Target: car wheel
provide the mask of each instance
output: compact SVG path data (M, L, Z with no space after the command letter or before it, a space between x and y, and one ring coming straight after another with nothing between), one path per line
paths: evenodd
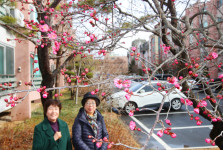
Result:
M136 104L132 102L128 102L125 106L124 109L127 114L129 114L131 110L136 110Z
M180 110L182 106L182 104L180 100L181 99L173 99L171 102L171 109L175 111Z

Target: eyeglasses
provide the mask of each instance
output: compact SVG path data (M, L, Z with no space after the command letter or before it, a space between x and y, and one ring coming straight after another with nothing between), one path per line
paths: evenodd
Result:
M96 104L97 103L93 103L87 102L86 105L90 106L91 105L95 106Z

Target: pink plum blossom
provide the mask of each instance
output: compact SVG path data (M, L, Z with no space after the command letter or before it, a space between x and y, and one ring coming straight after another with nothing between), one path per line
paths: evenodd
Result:
M46 24L42 25L39 25L39 28L41 32L47 32L49 30L49 26Z
M129 116L133 116L134 115L133 111L130 111L129 114Z
M127 88L130 87L131 81L130 80L126 80L124 81L123 82L123 86Z
M119 79L115 79L114 82L115 86L121 89L123 85L122 82L123 81Z
M192 106L193 104L193 102L191 100L187 99L186 100L187 105Z
M181 103L185 104L185 100L182 98L180 98L181 102Z
M174 86L178 89L180 89L180 85L177 83L175 83Z
M207 106L207 102L205 101L201 101L202 106L205 107Z
M126 88L123 90L127 93L130 91L128 90L130 89Z
M218 54L214 52L212 52L212 56L214 60L215 59L218 57Z
M33 29L32 26L33 25L27 24L26 23L27 28L31 30Z
M95 95L95 91L92 91L91 94L94 95Z
M130 121L130 122L129 126L131 130L134 130L136 126L136 123L134 121Z
M49 34L48 33L48 37L52 40L57 39L57 34L56 34L52 32Z
M172 78L168 77L167 79L169 83L174 84L176 84L178 80L176 77L170 77Z

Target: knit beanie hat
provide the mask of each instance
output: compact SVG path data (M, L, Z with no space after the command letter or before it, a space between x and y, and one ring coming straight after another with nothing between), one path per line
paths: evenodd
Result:
M82 106L84 106L88 99L94 99L96 103L96 106L99 106L100 102L100 100L98 96L96 94L92 95L91 92L87 92L84 96L81 103L82 103Z

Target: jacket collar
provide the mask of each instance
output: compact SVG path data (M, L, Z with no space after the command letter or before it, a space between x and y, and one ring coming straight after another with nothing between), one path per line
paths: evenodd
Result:
M46 133L48 136L53 136L54 134L54 132L50 124L48 119L47 118L46 116L43 121L43 129ZM62 120L58 118L57 120L58 122L59 130L61 131L62 128L66 127L66 125Z
M86 116L84 112L84 108L82 108L84 107L80 108L78 116L79 120L83 122L88 123L87 118L86 120ZM99 111L97 110L96 109L97 113L97 121L101 121L103 118L103 117Z

